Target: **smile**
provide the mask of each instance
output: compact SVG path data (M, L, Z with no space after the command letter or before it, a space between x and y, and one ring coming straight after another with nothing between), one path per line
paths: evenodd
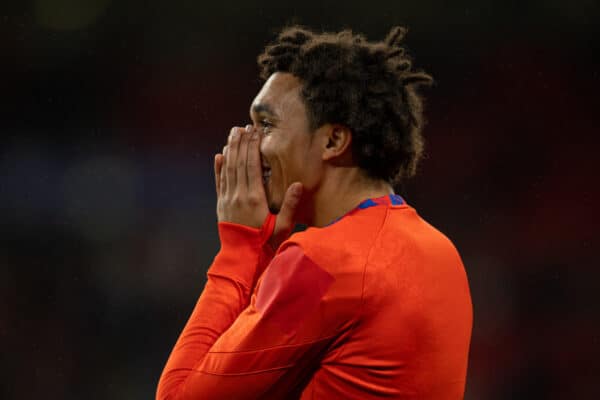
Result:
M271 170L269 169L263 169L262 177L263 181L263 183L265 186L268 182L271 176Z

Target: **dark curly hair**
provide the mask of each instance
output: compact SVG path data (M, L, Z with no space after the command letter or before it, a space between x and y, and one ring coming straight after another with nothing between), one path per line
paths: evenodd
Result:
M301 93L307 109L310 126L312 131L326 123L338 123L347 126L353 134L352 154L355 161L369 176L396 184L405 178L413 176L423 151L422 127L424 122L422 114L422 97L415 91L419 85L430 85L434 79L425 72L413 70L411 59L400 45L407 31L404 27L393 27L383 42L370 42L362 35L346 30L336 33L316 33L301 26L291 26L282 30L275 41L266 47L258 57L261 78L265 80L274 72L288 72L299 78L303 84Z

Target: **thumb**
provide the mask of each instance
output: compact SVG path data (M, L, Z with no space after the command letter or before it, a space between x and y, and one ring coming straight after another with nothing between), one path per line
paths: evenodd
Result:
M270 242L275 250L287 237L293 228L295 221L295 216L303 191L303 187L301 183L295 181L286 191L280 211L277 215L274 232Z

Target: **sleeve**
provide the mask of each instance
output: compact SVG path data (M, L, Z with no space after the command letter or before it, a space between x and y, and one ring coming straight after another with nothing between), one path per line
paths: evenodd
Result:
M260 268L260 234L255 231L252 237L247 227L220 225L222 248L208 272L207 284L174 348L160 379L156 400L210 399L233 398L237 399L286 398L292 393L299 393L330 343L339 331L340 323L328 317L327 305L330 301L329 290L335 278L305 255L301 247L293 244L282 247L266 268L252 294L252 282Z

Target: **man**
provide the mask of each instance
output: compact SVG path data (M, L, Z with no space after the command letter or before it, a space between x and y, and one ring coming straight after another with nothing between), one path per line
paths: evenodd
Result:
M387 398L410 399L458 399L463 397L472 320L472 307L465 270L456 249L446 237L426 222L392 189L394 183L413 174L422 151L421 124L421 99L416 90L418 85L431 83L431 76L414 70L400 43L406 30L395 27L384 41L373 43L348 31L318 34L296 26L283 30L277 39L258 58L265 83L251 105L252 125L233 128L222 154L215 155L218 227L222 247L209 270L206 286L168 361L158 385L157 399L368 399ZM288 236L297 221L309 226L305 231Z

